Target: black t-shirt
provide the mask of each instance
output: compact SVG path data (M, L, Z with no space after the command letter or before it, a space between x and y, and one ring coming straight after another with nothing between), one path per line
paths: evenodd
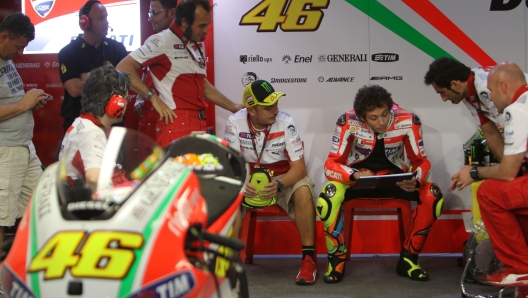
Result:
M374 134L377 139L373 151L368 158L358 163L353 165L354 168L359 169L364 168L372 171L376 173L383 170L387 170L394 174L399 173L403 173L402 169L401 169L388 160L385 151L384 138L378 138L379 134Z
M58 55L60 77L63 84L67 81L74 78L80 78L82 73L89 72L94 69L101 66L105 63L111 63L114 67L128 54L124 45L112 39L104 38L99 47L97 48L85 42L80 35L76 39L71 41L68 45L61 49ZM61 109L61 116L65 118L65 130L72 123L66 123L67 120L71 122L80 115L81 105L80 97L72 97L65 88L64 95L64 100Z
M362 168L370 170L376 173L383 170L388 170L389 172L394 174L403 173L403 170L398 167L388 160L385 151L384 138L378 138L379 134L374 134L377 139L372 153L368 158L352 166L356 169L362 169ZM393 188L381 188L357 190L352 187L346 190L345 195L345 201L356 198L382 198L395 197L412 201L420 202L419 194L418 191L408 192L405 191L399 187Z

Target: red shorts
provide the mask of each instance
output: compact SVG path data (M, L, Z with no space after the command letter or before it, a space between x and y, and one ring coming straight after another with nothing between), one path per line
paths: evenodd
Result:
M189 134L194 131L206 131L206 121L204 111L175 109L174 112L177 116L177 118L173 119L173 123L157 122L156 129L156 142L164 147L173 141Z

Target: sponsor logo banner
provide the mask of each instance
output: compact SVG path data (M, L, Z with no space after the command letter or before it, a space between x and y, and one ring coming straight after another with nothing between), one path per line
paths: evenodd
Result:
M34 9L40 17L44 18L50 13L53 8L55 1L53 0L31 0L31 4Z
M323 54L318 56L318 61L321 62L367 62L368 60L368 55L366 54L328 54L325 58Z
M394 62L399 60L399 56L398 54L390 53L375 53L377 54L372 54L371 59L372 61L377 62Z
M354 82L355 77L330 77L325 80L325 78L321 76L318 79L319 82L326 82L343 83L349 83Z
M403 80L403 76L374 76L369 80Z
M44 63L44 67L48 68L50 67L57 68L59 67L59 63L55 61L51 62L48 62L48 61Z
M248 85L254 81L258 80L259 78L256 73L252 72L247 72L243 75L242 79L242 83L244 87Z
M272 62L272 58L265 57L258 55L240 55L240 62L244 63L242 64L251 63L258 63L263 62L267 63Z
M40 68L40 63L16 63L16 67L17 69L22 68Z
M307 78L271 78L270 83L305 83L307 82Z
M311 63L312 61L312 55L304 57L305 56L295 55L293 59L293 63ZM292 61L292 59L290 55L284 55L282 59L282 60L285 64L289 64L290 61Z

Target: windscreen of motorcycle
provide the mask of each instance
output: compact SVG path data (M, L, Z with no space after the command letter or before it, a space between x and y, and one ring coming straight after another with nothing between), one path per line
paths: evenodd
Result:
M90 133L77 139L69 140L66 136L64 142L58 169L59 182L58 186L61 205L67 205L75 209L76 202L98 201L89 203L102 205L94 208L99 209L110 204L122 204L134 191L159 165L164 160L165 152L156 142L149 137L139 132L121 127L113 127L108 136L100 132ZM79 207L85 207L86 203L78 203Z

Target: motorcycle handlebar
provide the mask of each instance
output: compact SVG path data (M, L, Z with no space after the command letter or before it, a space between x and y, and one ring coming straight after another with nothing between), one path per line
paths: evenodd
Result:
M243 249L244 245L240 240L236 239L227 238L219 235L213 234L208 233L204 231L201 231L201 232L203 239L213 243L215 243L219 245L225 246L238 251Z

